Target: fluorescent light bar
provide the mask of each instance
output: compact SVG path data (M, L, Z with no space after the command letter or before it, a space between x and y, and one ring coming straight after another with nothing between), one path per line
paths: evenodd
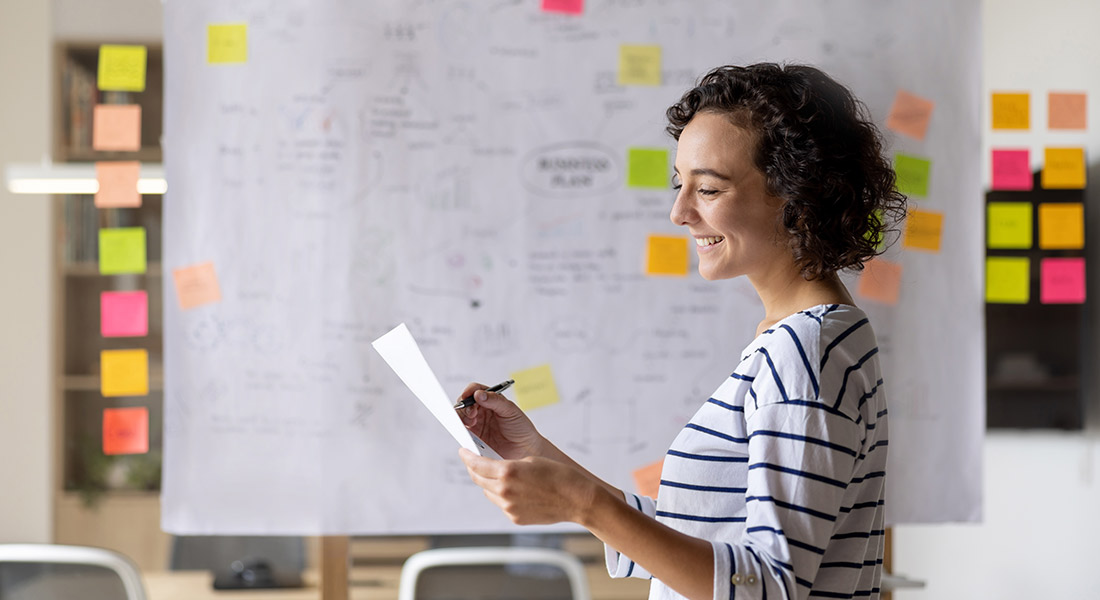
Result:
M7 189L14 194L95 194L98 190L98 182L95 175L95 163L66 163L41 165L25 164L9 164L5 171ZM159 164L142 164L138 187L138 192L142 194L164 194L167 190L167 183L164 177L163 166Z

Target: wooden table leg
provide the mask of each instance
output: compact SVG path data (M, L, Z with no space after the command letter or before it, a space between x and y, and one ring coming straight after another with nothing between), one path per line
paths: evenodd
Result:
M349 552L350 541L348 536L323 536L321 540L321 600L349 600L349 565L350 561Z

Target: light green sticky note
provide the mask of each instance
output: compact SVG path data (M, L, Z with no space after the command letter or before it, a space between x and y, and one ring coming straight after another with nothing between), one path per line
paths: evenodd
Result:
M987 243L989 249L1030 249L1033 244L1033 237L1032 204L1028 202L990 202L987 206Z
M642 148L629 148L628 153L628 187L657 188L667 189L670 184L670 179L668 161L668 150L664 149Z
M624 44L620 46L619 67L617 81L619 85L642 85L657 86L661 85L661 47L656 45L636 45Z
M1025 304L1029 303L1030 279L1030 268L1029 259L1025 257L986 257L986 302L991 303Z
M884 211L880 209L876 209L868 218L869 223L868 229L864 234L864 239L874 245L876 252L883 252L885 245L885 218ZM881 230L875 233L875 228L881 228Z
M515 381L516 404L525 411L559 403L560 400L550 365L546 364L513 373L509 376Z
M896 186L899 191L905 194L926 197L928 194L931 164L930 160L898 153L895 157L894 167L896 175Z
M140 92L145 90L146 84L146 73L147 51L146 46L134 45L101 45L99 51L97 85L100 90L107 91L127 91Z
M146 273L146 233L144 227L131 227L127 228L117 228L99 229L99 273L104 274Z
M223 64L246 63L248 58L247 32L247 23L223 23L221 24L210 24L207 28L207 61L211 64Z

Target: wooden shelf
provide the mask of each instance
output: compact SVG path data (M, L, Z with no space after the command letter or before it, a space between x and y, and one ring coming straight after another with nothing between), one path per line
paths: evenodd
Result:
M148 147L132 152L110 152L95 150L91 148L65 148L55 151L54 158L55 162L80 162L117 161L123 160L138 161L150 163L161 163L163 154L160 147Z
M80 392L81 391L92 392L100 390L101 381L100 375L66 375L61 378L61 386L63 390L68 391ZM149 384L149 392L158 392L163 391L164 385L163 369L150 369L148 385Z
M105 275L99 272L99 267L98 263L90 262L80 262L66 264L63 269L63 275L75 277L105 276L110 277L135 276L142 277L162 277L162 268L160 262L153 262L147 263L145 273L121 274L113 274Z

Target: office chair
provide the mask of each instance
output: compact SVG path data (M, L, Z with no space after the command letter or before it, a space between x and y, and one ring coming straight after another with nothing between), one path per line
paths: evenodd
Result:
M455 600L465 598L508 600L517 599L591 600L584 567L578 558L562 550L528 547L471 547L467 548L441 548L422 551L410 556L402 568L399 589L399 600ZM549 577L547 572L553 572L557 577ZM565 581L560 577L564 573Z
M0 599L13 600L146 600L143 584L136 566L121 554L101 548L45 544L0 544Z

